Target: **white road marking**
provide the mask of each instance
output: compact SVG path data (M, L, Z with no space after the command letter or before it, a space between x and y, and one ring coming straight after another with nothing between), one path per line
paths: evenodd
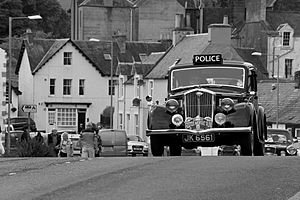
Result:
M292 197L287 200L300 200L300 191L297 193Z

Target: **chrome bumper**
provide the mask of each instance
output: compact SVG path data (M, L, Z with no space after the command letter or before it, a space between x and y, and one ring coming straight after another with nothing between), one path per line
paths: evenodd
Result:
M228 133L251 133L252 131L252 127L238 127L234 128L213 128L204 130L196 131L198 130L180 129L162 129L152 130L146 129L146 136L157 135L166 134L175 135L186 134L199 135L207 133L213 133L217 134Z

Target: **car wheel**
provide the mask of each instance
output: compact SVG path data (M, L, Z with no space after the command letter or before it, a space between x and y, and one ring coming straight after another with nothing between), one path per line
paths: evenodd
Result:
M151 151L153 156L162 156L164 151L164 146L161 140L161 139L163 139L158 136L152 136L150 137L151 147Z
M251 133L247 134L242 137L241 138L240 144L241 148L241 155L244 156L252 156L253 154L253 135L254 134Z
M180 145L174 144L173 144L169 146L170 150L170 156L181 156L181 150L182 150Z

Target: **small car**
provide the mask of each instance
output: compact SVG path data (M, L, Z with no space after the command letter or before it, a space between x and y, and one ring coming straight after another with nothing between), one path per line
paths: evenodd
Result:
M140 136L135 135L131 135L127 137L128 143L128 154L132 156L140 155L147 156L148 156L149 144L143 140Z
M219 147L218 152L218 156L239 156L240 154L240 145L222 145L220 146Z
M291 135L289 131L284 129L278 129L268 128L267 131L267 138L265 142L265 155L284 156L296 156L297 154L297 150L293 145L293 140Z

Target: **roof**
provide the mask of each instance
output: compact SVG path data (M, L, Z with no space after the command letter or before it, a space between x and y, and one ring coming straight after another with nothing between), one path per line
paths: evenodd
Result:
M119 63L116 71L116 74L127 75L125 76L130 76L132 71L133 65L134 64L125 64Z
M153 65L154 64L139 64L135 63L133 66L132 71L131 75L132 73L132 75L136 73L136 74L143 75L147 74L151 69Z
M190 63L192 62L192 58L194 54L201 53L203 50L208 44L208 34L194 34L192 35L188 35L175 46L176 47L172 46L167 53L163 55L158 62L154 65L152 69L146 76L146 78L153 79L164 79L168 72L169 67L177 60L180 59L180 64L186 63Z
M300 25L299 27L300 21L300 12L286 11L267 11L267 15L266 18L268 23L269 23L273 30L275 30L282 24L288 23L294 30L294 36L299 37L300 35Z
M279 86L279 114L280 112L279 119L279 123L292 124L300 124L300 114L299 116L300 108L300 90L295 88L295 81L280 81ZM272 91L272 85L276 85L276 80L270 80L266 81L258 82L258 90L259 102L265 109L266 114L268 122L276 123L277 113L277 92L276 88Z
M71 43L99 72L103 76L110 76L111 70L111 60L105 59L104 54L111 54L111 41L82 41L66 39L34 39L31 44L24 40L23 44L23 48L27 48L31 70L33 74L43 67L54 55L68 43ZM167 47L164 43L156 42L126 42L126 49L125 53L120 53L120 49L115 41L113 44L113 59L114 67L113 71L114 75L118 63L132 63L141 61L140 57L140 53L144 54L148 56L153 52L161 52L166 51ZM18 65L16 71L18 73L20 65Z
M107 1L103 0L85 0L78 6L92 6L105 7L111 5L111 4L107 4ZM128 7L132 7L133 5L130 1L126 0L111 0L109 1L113 1L112 4L112 6L115 7L124 7L124 8Z

